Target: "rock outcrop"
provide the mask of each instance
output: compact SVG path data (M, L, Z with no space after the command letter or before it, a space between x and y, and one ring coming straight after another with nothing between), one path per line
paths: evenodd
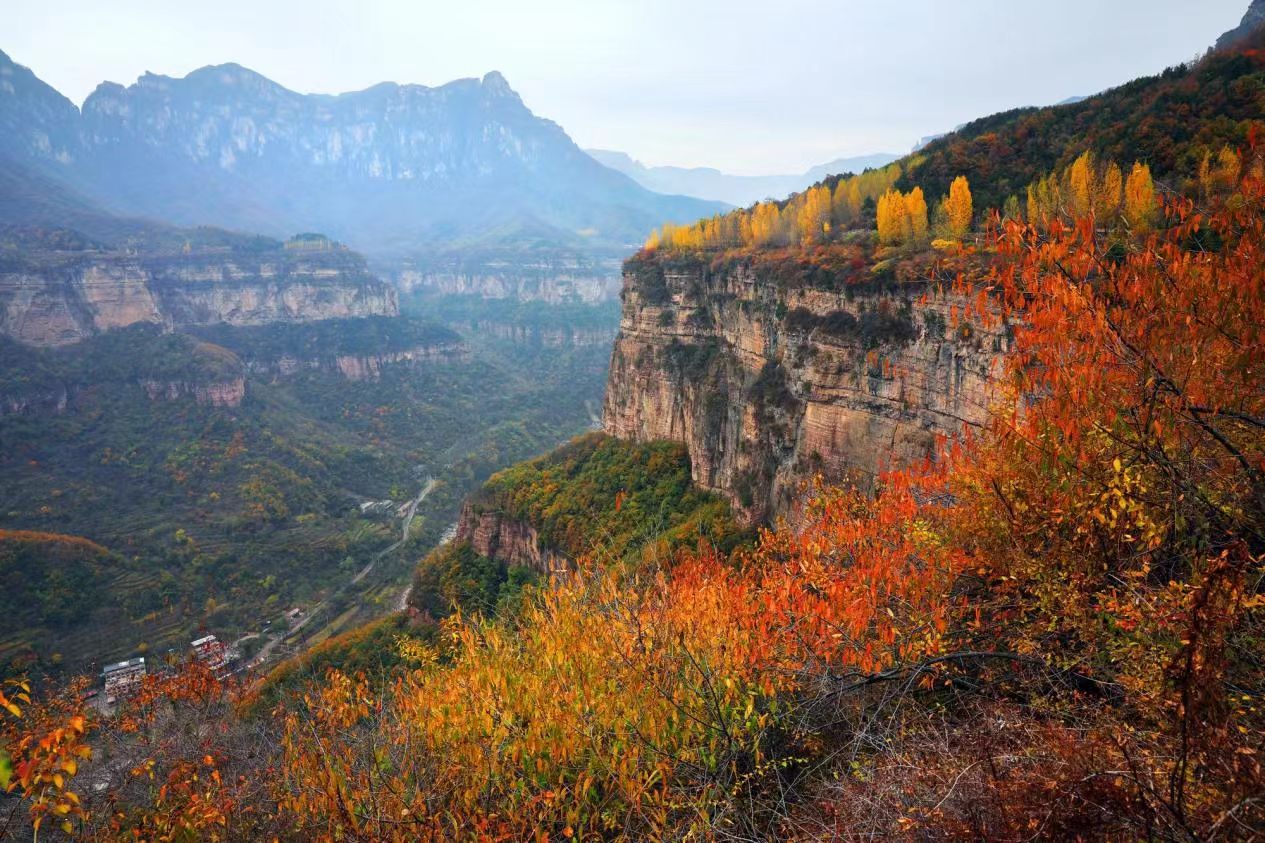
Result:
M476 554L514 566L525 566L545 575L566 572L570 563L563 555L542 546L537 530L531 525L508 516L499 510L485 508L468 499L462 506L454 542L468 541Z
M1265 0L1252 0L1238 27L1221 35L1214 46L1216 50L1229 50L1240 46L1249 39L1252 34L1265 25Z
M539 301L551 304L576 303L593 303L612 300L620 293L620 279L615 267L490 265L473 269L401 269L393 275L396 285L403 291L418 291L438 295L466 295L496 300Z
M610 345L616 336L616 328L580 327L569 326L551 327L519 323L500 322L487 320L477 320L470 322L450 322L449 326L458 331L468 330L511 342L517 345L547 348L572 348Z
M303 359L289 355L270 361L251 361L247 363L247 370L256 375L270 375L287 377L305 370L335 372L352 381L378 380L385 369L392 366L430 362L447 362L467 359L470 350L463 343L445 343L372 354L342 354L328 358L311 358Z
M230 379L216 382L202 382L178 380L161 381L156 379L142 379L138 382L151 400L165 400L172 401L191 396L198 405L234 408L240 406L245 397L246 383L244 376Z
M638 256L626 264L621 328L614 346L604 409L604 430L614 436L636 440L671 439L687 444L696 483L726 493L747 518L789 514L813 475L868 486L883 468L900 466L931 455L937 435L953 435L985 418L992 366L1007 343L1006 335L954 320L950 311L963 303L939 296L918 304L928 285L923 281L844 284L808 273L815 283L789 282L739 261L726 268L688 260L663 261Z
M147 322L169 329L215 324L250 325L398 314L396 291L368 273L361 256L345 251L301 253L273 250L255 254L208 249L188 254L130 254L126 251L26 252L0 260L0 333L29 345L52 346L73 343L106 330Z
M17 414L40 415L53 415L65 412L71 395L65 385L60 383L50 383L31 389L9 392L0 390L0 416Z

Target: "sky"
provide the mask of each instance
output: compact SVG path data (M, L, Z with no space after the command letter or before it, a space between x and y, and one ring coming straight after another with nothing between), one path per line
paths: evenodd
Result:
M1241 19L1249 0L761 0L292 0L0 0L0 48L78 104L103 80L129 84L146 71L178 77L207 64L238 62L296 91L330 93L362 89L384 80L434 85L499 69L535 113L558 122L583 147L621 150L651 165L709 166L740 174L796 173L834 158L878 152L905 153L922 136L945 131L973 118L1022 105L1041 105L1092 93L1193 58Z

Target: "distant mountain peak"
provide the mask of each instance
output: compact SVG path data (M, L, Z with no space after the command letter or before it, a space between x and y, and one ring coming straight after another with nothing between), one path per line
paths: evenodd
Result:
M499 71L493 70L485 74L482 80L482 86L485 92L490 94L512 96L517 97L516 93L511 87L503 75Z
M688 196L742 206L767 198L778 199L807 187L829 175L863 171L868 168L882 166L901 156L882 153L838 159L816 166L803 173L753 176L734 175L709 167L648 166L624 152L589 148L587 153L602 164L627 175L648 189L667 194Z
M1258 29L1265 25L1265 0L1252 0L1239 26L1223 34L1216 43L1215 49L1220 50L1234 48L1243 42Z
M431 86L387 82L339 95L298 93L236 63L208 65L177 78L148 72L130 85L102 84L77 108L28 70L0 59L0 154L69 185L89 199L120 212L188 225L205 224L275 234L304 229L321 230L378 255L443 255L476 248L509 254L626 250L664 220L686 221L716 212L721 205L678 196L659 196L587 157L557 124L534 115L499 71Z

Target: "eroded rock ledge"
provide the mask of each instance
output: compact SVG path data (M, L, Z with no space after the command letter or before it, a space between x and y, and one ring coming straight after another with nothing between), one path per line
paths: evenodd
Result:
M122 251L32 252L0 260L0 334L33 346L59 346L77 342L110 329L146 322L171 329L220 324L257 325L399 314L396 290L369 274L361 257L348 251L300 254L279 251L253 256L209 250L187 254L137 255Z
M458 523L455 542L468 541L475 552L481 556L500 561L511 566L524 566L546 575L564 572L569 569L570 562L561 554L542 546L537 530L530 524L516 519L498 510L485 507L468 500L463 505Z
M990 372L1009 341L1006 326L989 330L954 318L966 303L951 296L930 295L926 280L882 278L853 283L811 272L792 278L750 261L717 262L638 255L625 265L622 321L613 352L603 417L608 434L634 440L670 439L687 444L695 482L726 494L747 519L788 514L814 476L868 486L884 468L905 465L931 455L937 435L954 435L983 421L990 396Z

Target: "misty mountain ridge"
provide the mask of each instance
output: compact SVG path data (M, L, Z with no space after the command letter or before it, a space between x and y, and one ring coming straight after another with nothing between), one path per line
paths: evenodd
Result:
M204 67L180 78L147 73L129 86L103 82L79 107L0 52L0 156L65 185L68 191L115 213L148 217L178 225L214 225L281 236L302 230L323 231L377 257L436 257L473 250L505 255L562 251L608 254L624 250L665 219L689 220L720 210L713 202L657 195L587 156L556 123L533 115L502 75L494 71L479 79L459 79L437 87L387 82L359 91L340 94L299 94L235 63Z
M710 167L647 166L624 152L588 148L587 153L604 165L627 175L649 190L661 193L676 194L723 202L738 207L769 198L779 199L804 189L827 176L851 172L858 173L870 168L880 167L899 159L900 155L883 153L841 158L816 166L801 174L756 176L733 175Z

